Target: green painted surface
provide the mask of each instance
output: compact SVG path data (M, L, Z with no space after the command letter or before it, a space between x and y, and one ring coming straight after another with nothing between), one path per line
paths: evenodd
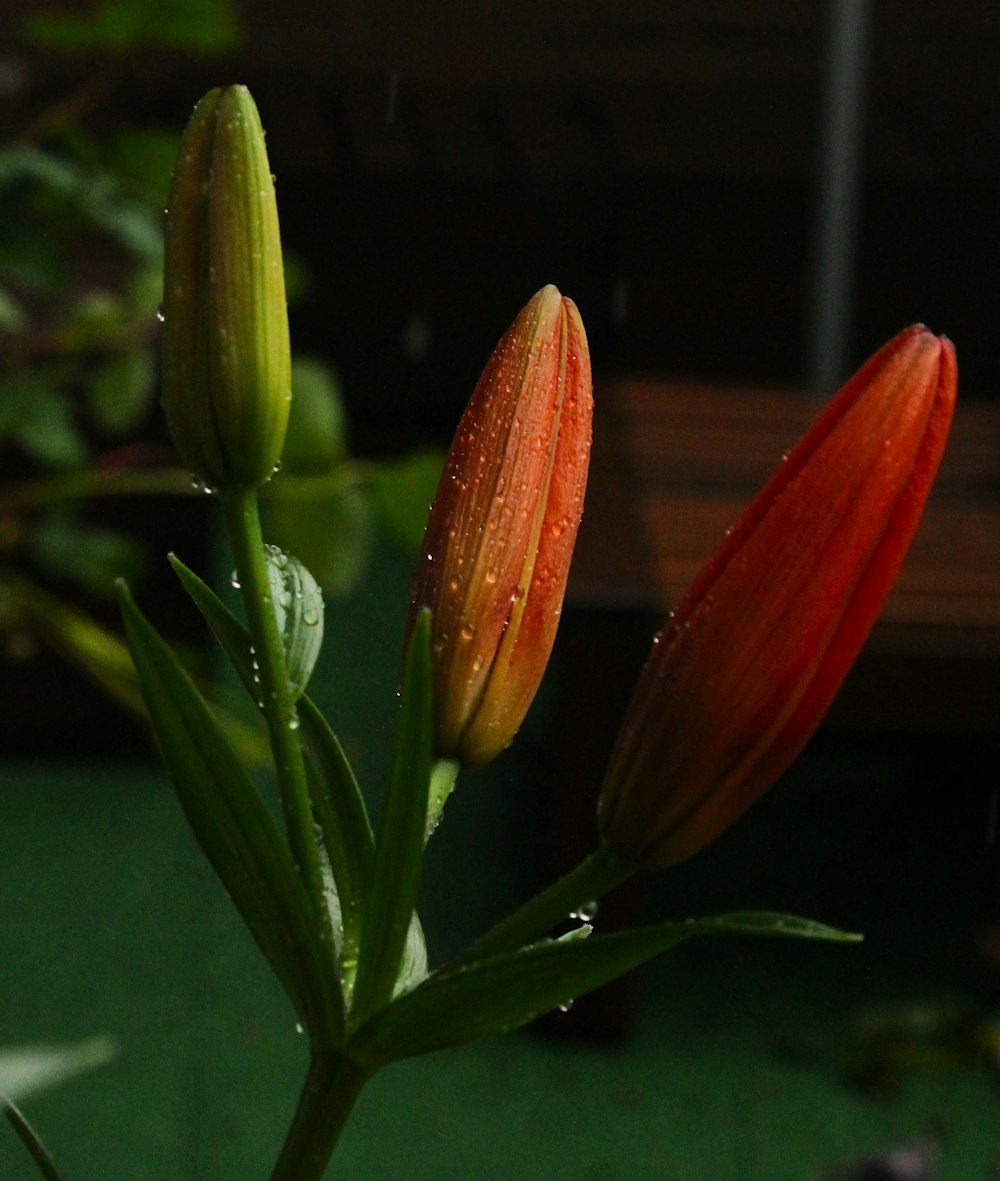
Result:
M528 1034L396 1065L377 1077L361 1101L331 1176L360 1181L415 1179L665 1181L804 1181L823 1178L822 1167L879 1148L912 1142L932 1127L945 1128L940 1181L988 1181L1000 1166L996 1084L974 1067L909 1071L896 1098L882 1103L840 1085L820 1061L795 1061L775 1049L781 1039L820 1040L845 1022L866 997L911 995L912 983L894 979L892 962L867 962L851 949L720 940L667 958L642 978L635 1031L620 1047L568 1046ZM2 815L0 1029L2 1042L64 1041L108 1031L119 1039L122 1053L114 1065L30 1102L28 1108L70 1181L121 1181L139 1177L231 1180L266 1176L294 1098L304 1050L290 1011L186 832L166 781L157 773L22 766L3 770L0 785ZM31 1175L20 1145L0 1127L0 1179L14 1181Z
M989 846L972 794L913 794L903 782L908 761L892 746L862 755L860 766L808 756L767 802L697 859L657 879L648 901L650 916L667 917L746 907L786 909L866 930L867 943L857 948L721 939L678 949L635 978L633 1026L617 1045L571 1044L529 1032L396 1065L376 1077L360 1101L329 1176L350 1181L831 1181L830 1166L941 1132L940 1181L995 1181L1000 1174L1000 1101L995 1078L966 1057L948 1071L915 1064L902 1072L890 1099L842 1085L836 1070L846 1031L865 1009L973 993L988 1000L988 971L971 956L976 925L1000 915L996 846ZM69 1181L264 1181L279 1147L304 1067L304 1047L289 1007L190 837L165 777L157 770L38 764L0 767L0 1044L71 1041L107 1031L119 1039L121 1054L111 1066L25 1103ZM523 894L539 842L538 785L522 772L539 742L531 733L483 777L460 784L430 849L423 912L434 962L453 951ZM383 554L360 597L331 612L316 694L340 731L371 790L384 770L391 725L406 562ZM0 1181L27 1181L32 1169L12 1132L0 1123Z

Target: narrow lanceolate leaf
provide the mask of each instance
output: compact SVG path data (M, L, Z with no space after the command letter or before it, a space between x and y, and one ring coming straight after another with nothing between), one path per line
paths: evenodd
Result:
M206 703L163 639L140 612L124 585L119 585L126 635L157 737L181 803L195 835L314 1040L334 1045L339 1038L343 1021L342 1002L332 949L322 946L307 896L273 817Z
M481 961L453 972L442 970L371 1018L351 1039L351 1053L372 1068L406 1057L512 1031L546 1012L569 1003L690 937L709 934L736 933L850 941L860 938L808 920L762 912L740 912L698 920L660 925L582 939L543 942L510 954Z
M336 736L318 709L308 697L299 700L300 738L307 769L312 804L340 901L343 936L341 958L346 990L351 983L360 945L361 931L370 894L374 860L374 840L365 804L351 767Z
M429 613L421 611L410 637L388 787L377 832L374 871L371 895L365 916L351 1018L356 1025L386 1004L393 995L412 923L419 890L425 839L425 829L432 760L432 724Z
M374 840L364 801L341 745L316 706L305 696L298 701L299 735L308 772L315 818L320 828L341 905L344 941L342 954L346 961L356 955L361 923L370 886L374 856ZM174 556L170 557L173 569L205 619L252 698L256 696L249 632L203 581Z

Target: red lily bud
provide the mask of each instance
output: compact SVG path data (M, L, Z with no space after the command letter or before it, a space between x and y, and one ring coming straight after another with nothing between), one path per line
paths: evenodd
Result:
M574 304L549 285L535 295L503 337L482 374L456 432L427 524L421 561L413 580L411 623L421 607L431 608L436 754L473 766L485 764L510 744L537 690L554 640L583 503L591 439L592 401L590 361L584 327Z
M661 866L677 863L706 845L756 801L796 757L826 712L882 608L916 530L945 445L956 394L956 363L951 343L916 325L891 340L847 382L772 476L693 583L652 650L638 682L609 764L600 797L599 822L604 841L627 856Z

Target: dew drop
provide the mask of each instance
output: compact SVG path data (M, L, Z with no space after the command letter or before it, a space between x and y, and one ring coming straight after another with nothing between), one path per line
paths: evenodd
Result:
M587 924L591 923L597 914L598 908L598 903L594 900L581 905L569 915L570 918Z
M475 626L470 623L465 623L461 626L460 635L463 640L467 642L473 640L475 633Z
M238 590L241 589L241 583L238 576L238 572L234 570L231 575L230 580L230 584L233 588Z

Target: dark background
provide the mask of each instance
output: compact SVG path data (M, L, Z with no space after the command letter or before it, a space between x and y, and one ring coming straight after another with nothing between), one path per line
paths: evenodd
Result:
M244 0L240 49L204 62L152 50L117 63L87 121L95 135L129 121L179 130L204 91L227 81L250 85L266 129L287 250L306 278L291 312L294 347L327 357L340 371L358 453L398 454L425 443L445 446L487 354L521 305L546 281L577 300L588 328L598 382L624 374L808 387L828 44L828 5L804 0L605 3L473 0L317 3ZM566 1019L587 1047L569 1060L525 1040L409 1065L364 1107L346 1159L359 1181L402 1174L458 1178L803 1181L830 1164L942 1131L947 1157L941 1181L984 1181L997 1175L995 1083L981 1060L946 1077L908 1062L891 1102L841 1085L836 1054L863 1007L961 994L975 1015L996 1013L998 894L996 829L997 731L952 724L923 734L827 731L762 806L702 856L624 904L633 916L756 907L797 909L868 933L863 950L733 947L678 953L678 971ZM161 779L100 763L84 771L49 762L2 772L8 851L3 856L8 971L5 1037L69 1039L110 1027L127 1045L121 1064L93 1085L44 1100L45 1127L81 1128L56 1137L80 1176L247 1176L282 1131L273 1091L291 1097L297 1069L283 1005L183 830ZM1000 11L994 2L871 2L844 374L904 325L920 319L957 342L964 399L994 400L998 386L997 283L1000 144ZM428 875L428 926L436 959L543 880L567 853L566 830L592 838L593 783L576 781L577 806L545 793L560 765L559 727L574 704L552 686L509 758L456 796ZM378 781L389 731L408 555L382 553L332 639L316 685L367 782ZM24 49L18 22L39 5L7 0L0 15L0 136L91 76L92 62ZM122 745L119 719L62 670L43 698L70 710L63 729L43 719L18 755L151 754L144 732ZM585 644L594 626L621 627L623 666L641 661L652 620L567 618L569 640ZM211 522L172 510L150 520L165 550L186 530L207 553ZM776 1059L768 1029L823 1040L820 1058ZM618 1040L595 1052L602 1029ZM995 677L995 651L979 675Z
M199 62L151 51L126 60L91 126L129 121L180 129L197 98L212 85L235 80L251 86L267 129L287 249L309 268L308 293L292 310L295 347L328 355L342 371L360 442L381 449L447 438L487 352L520 305L544 282L554 282L582 307L598 372L635 372L797 385L807 382L830 21L828 4L794 0L598 3L516 0L317 3L247 0L237 7L245 34L238 51ZM996 297L1000 18L992 2L870 2L863 56L853 293L843 360L845 374L895 331L919 319L958 342L964 397L991 397L997 386ZM86 60L17 55L25 83L6 96L0 127L17 128L26 111L87 75ZM23 13L42 7L12 0L1 18L12 36Z

